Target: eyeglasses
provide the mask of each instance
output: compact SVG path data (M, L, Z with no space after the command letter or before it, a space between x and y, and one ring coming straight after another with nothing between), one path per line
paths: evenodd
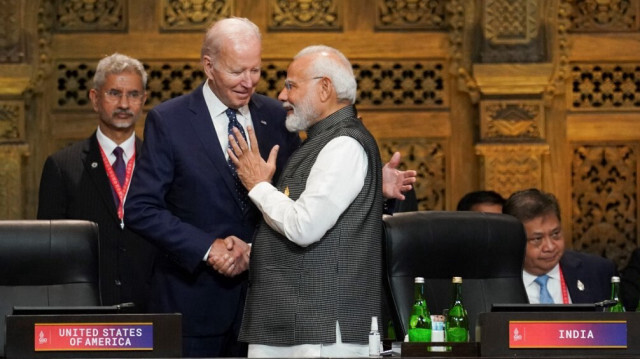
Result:
M105 92L106 97L105 97L107 101L115 103L121 101L124 95L127 99L127 100L133 103L141 103L144 97L144 91L143 93L136 91L127 92L126 95L121 91L112 89Z
M284 84L285 90L286 88L288 92L289 91L293 88L298 86L297 85L296 82L294 82L288 79L285 79ZM300 81L301 82L309 81L314 80L321 79L325 77L323 76L317 76L309 79Z

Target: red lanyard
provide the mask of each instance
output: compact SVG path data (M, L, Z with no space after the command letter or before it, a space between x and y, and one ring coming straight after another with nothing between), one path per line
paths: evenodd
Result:
M562 296L563 304L569 304L568 290L566 285L562 271L560 267L559 266L560 281Z
M104 166L111 185L119 199L119 203L117 211L117 215L121 222L121 228L124 228L124 224L123 220L124 214L124 202L125 196L129 186L132 175L135 158L135 150L131 157L127 163L125 175L125 182L123 186L121 186L106 155L100 146L100 150L103 161Z

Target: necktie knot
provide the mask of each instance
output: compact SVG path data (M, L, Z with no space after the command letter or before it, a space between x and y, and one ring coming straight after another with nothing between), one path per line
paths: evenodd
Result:
M228 108L225 112L229 120L228 129L228 133L233 136L233 128L235 127L238 129L245 140L246 142L246 137L245 132L243 127L240 123L237 118L237 110L235 109Z
M554 303L553 299L550 294L547 287L547 283L549 279L549 276L545 274L545 275L538 276L534 281L540 286L540 303L545 304L552 304Z
M539 284L540 286L544 286L546 287L547 282L549 278L549 276L545 274L545 275L538 276L535 280L535 282Z

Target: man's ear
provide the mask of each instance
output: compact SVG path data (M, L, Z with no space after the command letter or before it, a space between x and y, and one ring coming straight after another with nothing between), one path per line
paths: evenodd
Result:
M333 85L330 78L326 77L323 77L320 81L321 85L320 96L321 102L325 102L329 101L332 97L335 97L335 93Z
M92 88L89 91L89 97L93 107L94 111L98 112L99 108L98 107L98 93L96 89Z
M213 77L213 70L214 62L211 56L207 55L204 55L202 59L203 67L203 68L208 79L212 79Z

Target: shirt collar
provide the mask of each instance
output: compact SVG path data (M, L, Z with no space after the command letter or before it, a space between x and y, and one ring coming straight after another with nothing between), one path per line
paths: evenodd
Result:
M529 273L525 270L523 268L523 282L525 286L525 287L533 283L538 276L539 275L534 275ZM558 280L560 279L560 273L559 262L554 268L550 271L546 273L550 278Z
M213 112L211 113L211 117L214 118L219 115L224 113L228 107L222 103L218 97L214 93L211 89L209 85L209 80L203 85L203 93L205 100L209 107ZM248 104L237 109L240 114L246 118L250 118L249 113L249 109Z
M135 151L135 132L126 140L119 145L105 135L105 134L101 132L100 127L98 127L96 134L97 139L101 148L107 156L113 156L112 152L118 145L123 149L124 158L126 162L131 157Z

